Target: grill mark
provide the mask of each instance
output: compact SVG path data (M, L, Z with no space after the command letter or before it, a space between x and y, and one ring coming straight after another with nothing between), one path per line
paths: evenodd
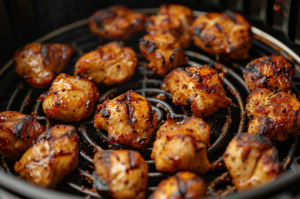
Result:
M101 113L101 117L108 118L110 117L110 112L108 108L107 110L107 105L104 105Z
M217 27L220 32L225 33L223 29L219 23L217 23L213 24Z
M247 65L245 69L244 68L243 72L245 75L249 74L247 73L251 71L253 73L251 74L257 77L260 78L262 77L261 73L257 70L256 65L250 65L252 64L248 65Z
M137 120L134 116L134 114L133 116L135 109L134 111L134 107L131 101L133 100L130 97L130 93L133 91L128 91L130 92L125 93L122 98L117 101L124 101L124 105L125 109L128 119L128 123L132 126L134 134L135 133L137 133L134 129L134 124Z
M134 160L133 155L133 151L129 150L128 155L130 163L130 169L133 169L137 167L136 162Z
M145 45L149 44L149 40L145 40L142 38L139 40L140 44Z
M225 13L230 19L236 23L238 23L238 22L235 16L230 10L226 10Z
M139 18L138 19L137 18L135 22L130 24L131 29L132 28L137 26L142 20L143 19Z
M146 49L147 50L149 54L153 52L154 52L155 48L155 43L153 42L148 42L148 44L144 44L146 45L140 48L142 49Z
M201 27L199 26L195 26L194 29L194 35L196 36L200 36L201 31Z
M43 57L47 57L48 53L48 49L47 44L42 44L41 49L41 53Z
M107 197L111 198L111 194L109 192L109 186L107 182L101 179L101 178L96 172L95 170L93 173L93 188L94 188L100 192L102 196L103 195Z
M147 100L148 104L149 112L149 117L151 124L153 121L152 108L151 104L149 100ZM155 112L154 114L156 114Z
M162 68L165 68L165 60L163 55L161 53L162 64Z
M99 30L103 30L104 28L102 24L102 21L106 19L114 16L115 14L114 10L108 9L106 9L102 11L97 15L92 18L95 22L97 25L97 29Z
M185 198L186 188L185 184L184 184L179 175L175 175L176 181L177 181L178 189L179 194L184 198Z
M32 118L31 116L27 116L23 118L22 117L21 121L17 122L19 123L14 124L15 129L15 133L18 138L22 139L22 133L23 129L28 121L31 121L32 123Z
M178 47L174 49L173 52L178 52L182 50L180 49L182 48Z
M175 57L175 53L172 53L169 59L170 61L170 63L172 63Z

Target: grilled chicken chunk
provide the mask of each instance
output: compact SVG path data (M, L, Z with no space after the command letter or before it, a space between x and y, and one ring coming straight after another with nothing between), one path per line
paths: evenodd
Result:
M157 14L158 15L153 15L147 18L146 21L145 26L146 24L146 29L148 32L153 31L168 31L172 34L178 39L180 43L183 48L187 48L189 46L192 39L192 36L189 30L193 20L193 14L191 9L187 7L181 5L173 4L165 4L161 5Z
M175 105L191 105L191 109L196 117L205 117L217 112L219 108L228 107L234 105L230 99L226 97L226 93L223 87L224 75L223 73L218 74L216 70L212 68L206 67L201 67L191 66L185 69L179 68L174 70L167 75L164 80L162 87L166 92L171 92L172 96L172 100Z
M183 171L185 172L179 172L172 176L167 179L166 179L159 183L158 188L149 198L150 199L197 199L201 197L205 197L207 194L207 186L204 180L195 174L187 171Z
M146 190L148 177L148 166L142 156L138 152L130 150L114 150L112 151L101 151L96 153L93 161L95 169L93 176L93 187L102 195L116 199L144 199L146 194Z
M74 76L82 76L88 79L96 84L112 85L124 83L128 80L134 75L138 60L137 56L133 49L128 47L124 47L124 44L121 42L113 42L100 46L99 46L97 50L88 53L82 56L77 62L75 66Z
M113 6L106 9L99 10L94 13L89 19L89 27L92 33L96 35L101 38L104 38L112 40L127 40L135 33L139 31L143 30L144 26L143 25L145 16L143 14L134 12L134 11L124 6Z
M15 66L15 70L17 74L25 78L27 82L33 86L38 88L47 86L54 79L56 74L60 73L65 66L69 60L73 52L72 48L67 45L63 44L50 44L33 43L25 45L22 49L17 50L14 56Z
M103 129L108 131L108 142L113 143L121 144L135 148L141 148L147 145L149 141L150 137L158 124L158 120L156 114L152 109L150 102L142 96L132 91L128 91L128 92L117 97L111 100L108 100L102 104L98 105L99 114L96 115L95 119L94 124L97 129Z
M142 55L150 61L148 67L160 75L163 76L170 70L174 69L186 64L188 60L183 49L181 48L178 40L171 34L169 32L157 31L144 36L140 41L139 46Z
M294 94L291 95L283 92L274 93L267 89L263 88L257 88L252 91L248 97L246 107L247 115L250 120L248 128L248 133L258 133L264 136L268 137L272 140L279 141L284 141L290 136L295 137L299 135L300 131L300 113L299 115L300 107L300 103L297 99L296 95Z
M21 113L13 111L7 111L0 113L0 154L6 158L14 161L19 159L22 155L29 147L34 139L41 133L45 130L44 126L38 122L35 118L29 115L25 115Z
M67 122L76 122L81 120L87 117L92 113L95 103L95 101L99 99L99 93L97 89L93 83L84 78L76 77L65 74L61 74L56 77L45 97L42 105L45 113L51 118Z
M192 25L191 31L193 35L193 40L195 45L199 47L203 50L213 55L218 54L228 54L231 58L236 59L244 59L248 57L248 52L252 44L253 39L253 35L251 30L251 26L245 18L239 14L229 11L221 13L216 13L214 12L206 14L201 15L195 19Z
M212 167L207 157L207 153L206 148L208 145L211 131L209 125L200 118L190 117L192 118L186 118L180 123L173 121L175 120L170 119L161 126L157 132L157 137L153 145L153 151L152 149L151 159L154 159L156 168L158 171L167 172L172 172L179 171L183 170L190 171L202 174L207 172Z
M74 126L60 125L56 125L42 134L36 139L34 144L27 150L19 161L15 163L14 169L19 175L19 177L24 179L33 184L41 186L46 188L50 188L54 189L59 182L68 174L74 170L77 166L78 162L78 141L79 143L78 135L76 130Z
M269 139L257 134L243 133L234 137L229 144L224 154L224 161L225 165L233 179L235 186L238 190L242 190L262 185L270 182L276 179L276 178L281 172L280 162L279 162L277 149L272 145Z
M259 58L252 61L248 64L243 72L243 76L246 83L250 92L256 88L267 88L271 90L275 90L280 91L287 92L291 90L292 82L292 77L294 73L294 68L292 64L281 55L272 54L272 55Z

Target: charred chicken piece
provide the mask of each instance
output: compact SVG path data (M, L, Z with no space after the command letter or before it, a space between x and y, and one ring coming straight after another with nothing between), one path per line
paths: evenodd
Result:
M281 55L272 54L272 55L259 58L252 61L248 64L243 72L243 76L250 92L256 88L267 88L271 90L275 90L280 91L287 92L291 90L292 82L292 77L294 73L294 68L292 64Z
M50 117L61 121L70 122L76 122L81 120L89 116L93 110L95 103L95 101L99 99L99 93L97 89L93 83L84 78L76 77L67 75L62 73L55 79L45 97L42 105L45 113Z
M186 64L188 60L183 49L181 48L178 40L171 34L169 32L157 31L144 36L140 41L139 46L142 55L150 61L148 67L160 75L163 76L170 70L174 69Z
M146 24L146 29L148 32L153 31L168 31L176 37L179 41L181 45L181 47L186 48L189 46L192 39L192 36L189 29L193 21L193 14L191 9L187 7L181 5L173 4L165 4L161 5L157 14L158 15L153 15L147 18L146 21L145 26Z
M67 45L63 44L50 44L33 43L25 45L22 49L17 50L15 54L14 53L15 69L16 73L24 78L30 84L35 87L39 88L47 86L54 79L56 74L60 73L65 66L69 60L73 52L72 48Z
M103 129L108 131L108 142L113 143L121 144L135 148L141 148L147 145L152 134L158 124L158 120L156 114L152 109L151 103L147 99L140 95L132 91L127 92L111 100L108 100L102 104L98 106L99 113L96 115L94 123L96 129Z
M225 165L229 172L237 189L242 190L266 184L276 179L281 172L281 168L279 160L278 155L277 149L272 145L270 140L258 134L242 133L240 135L236 135L231 141L228 146L224 154L224 161Z
M101 38L104 38L112 40L127 40L135 33L144 29L144 24L143 26L145 15L140 13L137 13L130 9L124 6L113 6L106 9L99 10L94 13L89 19L89 27L91 32Z
M174 199L172 198L181 199L198 199L198 198L207 196L207 186L204 180L195 174L187 171L183 171L185 172L179 172L172 176L167 179L166 179L159 183L158 188L149 198L150 199Z
M250 119L248 129L248 133L257 133L270 138L271 140L278 141L284 141L290 136L295 137L299 135L300 125L300 103L297 99L296 95L294 94L291 95L283 92L274 93L267 89L263 88L257 88L252 91L248 97L246 107L248 118Z
M44 126L38 122L35 118L29 115L25 115L21 113L13 111L7 111L0 113L0 154L6 158L14 161L19 159L22 155L30 146L33 140L41 133L45 130Z
M153 145L153 151L152 149L151 159L154 159L156 168L158 171L167 172L174 172L182 170L190 171L202 174L206 172L211 169L211 165L207 157L207 153L206 148L208 145L211 131L209 125L200 118L190 117L192 118L185 118L182 122L178 123L170 119L161 126L157 132L157 137Z
M148 177L148 166L142 156L138 152L130 150L115 150L111 151L101 151L96 153L93 161L95 168L93 175L94 180L93 187L102 195L116 199L144 199L146 194L146 190Z
M88 53L82 56L77 62L75 66L74 76L82 76L88 79L96 84L112 85L119 84L123 83L130 79L134 74L138 61L137 56L133 49L128 47L124 47L124 44L121 42L112 42L101 46L99 46L97 50Z
M14 169L18 173L19 177L24 179L33 184L41 186L46 188L50 188L54 189L59 182L68 174L74 170L77 166L78 162L78 141L79 143L78 135L76 130L74 126L60 125L56 125L42 134L36 139L34 144L27 150L19 161L15 163Z
M206 67L201 67L191 66L185 69L179 68L174 70L167 75L164 80L162 87L166 92L171 92L172 96L172 102L176 105L191 105L191 109L196 117L205 117L217 112L219 108L228 107L234 105L230 99L226 97L226 93L223 87L224 75L223 73L218 74L216 70L212 68Z
M214 12L210 13L201 15L195 19L192 25L191 31L193 35L193 40L195 45L199 47L203 50L213 55L220 54L228 54L231 58L236 59L244 59L248 57L248 52L252 44L253 39L253 35L251 30L251 26L245 18L239 14L229 11L225 11L227 12L219 13Z

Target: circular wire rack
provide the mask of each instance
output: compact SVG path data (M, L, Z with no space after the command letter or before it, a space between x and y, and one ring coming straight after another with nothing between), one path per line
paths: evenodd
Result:
M231 179L223 164L223 153L228 143L235 134L239 134L246 130L247 122L244 102L249 93L248 89L242 77L242 71L247 62L213 57L203 52L194 46L184 51L189 58L187 66L191 65L201 67L206 66L215 68L226 74L224 85L227 95L238 106L220 109L216 114L203 119L209 124L212 131L210 146L206 151L214 169L202 177L208 182L208 191L211 196L218 194L224 196L235 191L235 187L228 183ZM101 97L97 104L101 104L107 99L111 99L130 90L134 91L148 99L157 115L160 125L164 122L168 115L173 119L179 121L185 117L191 116L191 112L189 107L176 106L172 104L171 94L160 88L163 78L156 75L151 71L147 69L147 62L141 55L138 48L138 39L144 35L140 34L124 44L133 48L138 55L139 61L137 72L131 80L124 85L111 87L98 86ZM96 107L92 115L79 123L74 123L80 135L79 162L77 169L66 177L56 189L70 193L102 198L92 187L93 178L91 174L94 168L92 161L94 153L98 151L123 148L131 149L122 145L107 143L107 131L97 131L93 126L93 120L97 112ZM31 114L48 128L61 122L52 120L46 116L41 109L42 102L37 99L49 89L34 89L18 77L12 69L14 62L10 61L0 70L0 74L2 78L0 92L1 97L0 110L13 110L27 114ZM56 30L34 42L64 43L69 44L75 51L70 62L63 72L72 75L74 66L79 57L107 41L98 41L96 37L90 33L86 19ZM294 62L297 70L294 79L293 90L299 98L300 94L296 87L300 85L299 70L299 57L290 49L271 36L253 27L255 38L253 45L249 53L252 59L275 53L279 53ZM276 143L283 168L295 171L298 166L295 162L299 159L295 154L299 138L294 138L282 143ZM157 185L162 179L166 178L172 174L155 171L154 161L150 157L154 137L145 148L138 150L143 156L149 166L148 194L157 189ZM14 175L13 164L2 157L1 161L2 171ZM148 14L155 13L158 9L139 9L138 11ZM195 17L203 13L194 10Z

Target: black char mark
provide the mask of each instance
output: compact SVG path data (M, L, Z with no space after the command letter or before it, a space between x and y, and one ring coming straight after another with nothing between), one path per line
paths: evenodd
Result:
M217 27L220 32L224 33L224 31L220 24L218 23L213 24Z
M101 179L101 178L94 170L93 175L93 188L94 188L99 191L100 194L106 197L111 198L111 194L109 192L109 186L107 182Z
M94 17L93 16L93 20L96 22L97 26L98 31L99 30L103 30L103 28L102 21L106 19L114 16L115 14L114 10L108 9L104 9L106 10L101 11L99 14Z
M201 27L199 26L195 26L194 29L194 35L196 36L200 36L201 31Z
M186 187L182 180L181 180L180 176L176 175L175 176L177 182L178 188L178 190L179 192L182 197L185 198L186 191Z
M134 106L132 104L132 100L130 96L131 91L130 91L126 93L125 93L122 98L117 101L124 101L124 105L126 113L127 113L128 119L128 123L133 127L135 121L136 123L137 119L133 116L135 115L133 115L135 110L134 111ZM133 131L134 132L137 132L135 131L134 130L133 128Z
M252 72L252 76L257 76L255 77L261 78L262 77L261 73L257 70L256 65L250 65L252 64L246 66L246 67L243 71L244 74L247 75L247 73L251 71Z
M238 22L234 14L232 14L234 13L229 10L226 10L225 13L230 19L236 23L238 23Z
M135 22L130 24L130 28L131 26L132 28L137 26L142 20L143 19L139 18L138 19L137 18Z
M169 59L170 61L170 63L172 63L175 57L175 53L172 53Z
M19 123L14 124L15 129L15 133L18 138L22 139L22 133L24 128L26 128L26 124L29 124L27 123L32 121L32 117L31 116L27 116L23 118L22 117L21 121L17 122ZM26 130L25 131L26 133Z
M107 108L107 105L104 105L104 106L101 113L101 117L108 118L110 117L110 112Z
M128 155L128 156L130 163L130 169L135 169L137 166L135 161L134 160L133 154L134 156L133 151L129 150Z

